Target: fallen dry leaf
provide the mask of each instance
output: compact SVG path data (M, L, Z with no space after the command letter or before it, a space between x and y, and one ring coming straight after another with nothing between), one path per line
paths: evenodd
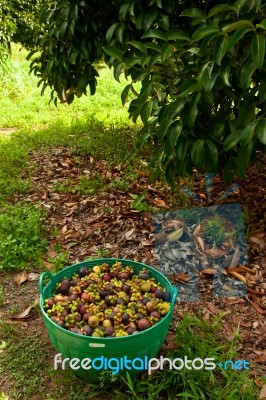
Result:
M207 306L210 311L215 314L220 314L226 312L223 310L221 310L215 307L213 304L209 303Z
M42 262L42 263L45 267L46 269L51 270L52 270L53 266L53 264L43 259Z
M252 241L252 242L257 244L260 245L261 243L261 239L260 239L256 237L252 236L251 238L250 236L250 241Z
M225 329L228 334L230 339L233 338L234 332L234 331L233 327L229 324L225 322L224 321L223 325Z
M163 200L159 198L155 198L155 204L159 207L164 207L166 204L164 200L163 202Z
M196 236L199 234L201 227L201 225L200 224L196 225L196 226L194 230L193 235Z
M199 237L196 237L196 239L200 247L201 251L204 251L205 249L205 245L204 241L201 236L197 236Z
M251 322L246 322L241 318L237 316L233 315L232 318L234 323L241 326L248 328L250 328L252 326Z
M163 232L161 232L155 235L155 242L159 243L157 244L165 242L167 237L167 234Z
M40 275L39 273L29 273L28 278L29 281L34 281L39 279Z
M176 342L170 341L172 342L170 342L167 344L163 345L162 350L166 352L168 351L175 350L181 347L181 344Z
M266 293L264 292L260 292L252 289L248 287L247 290L252 293L262 296L264 296Z
M174 280L177 282L187 282L189 278L189 275L187 274L179 274L174 276Z
M35 307L35 305L31 305L27 307L22 313L17 316L12 316L8 318L12 320L14 319L18 320L22 319L21 320L27 319L31 316L29 315L31 310Z
M231 304L235 304L244 303L244 299L240 298L242 299L230 299L224 298L222 301L225 303L230 305Z
M262 354L257 357L253 359L253 362L258 363L262 363L266 362L266 350L262 353L264 354Z
M218 271L212 268L207 268L209 269L205 269L201 271L200 270L200 274L214 275L219 273L218 272Z
M175 241L181 238L183 234L183 228L181 228L167 235L167 240L171 242L174 241Z
M138 231L134 228L130 229L129 231L125 232L125 236L124 234L126 240L130 240L135 237L136 237L137 232Z
M228 271L229 273L239 280L246 284L247 283L246 280L244 276L236 272L231 270L232 271Z
M237 266L239 264L240 256L241 258L241 253L238 247L237 246L234 253L230 264L229 267L233 266Z
M209 322L210 318L210 313L208 312L206 312L203 317L203 319L205 322Z
M266 235L266 233L262 231L255 231L257 232L253 232L250 236L250 238L253 237L259 238L260 239L264 238Z
M238 266L231 266L227 268L228 273L230 271L238 272L239 273L244 272L248 272L252 274L256 273L251 269L245 266L239 264Z
M15 283L19 286L20 285L24 282L28 280L28 273L25 271L24 271L20 273L15 276L14 279Z
M253 307L254 308L255 308L257 312L261 314L266 315L266 310L262 309L259 305L249 299L247 295L246 298L248 301Z
M218 258L224 256L226 253L227 252L223 250L218 248L213 248L205 250L205 254L206 253L212 257L213 258Z
M39 294L36 294L34 301L34 303L28 306L22 313L17 316L12 316L8 318L11 320L22 320L29 319L30 317L30 313L33 308L35 308L36 305L39 304L40 297Z
M263 386L260 392L260 395L259 399L262 400L266 399L266 384L264 385Z

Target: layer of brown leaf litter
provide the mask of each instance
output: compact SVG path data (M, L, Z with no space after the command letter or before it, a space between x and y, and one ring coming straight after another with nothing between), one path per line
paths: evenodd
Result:
M67 148L62 147L32 153L31 162L37 165L32 177L33 189L25 200L32 203L41 202L42 207L47 211L46 225L50 233L50 249L43 260L45 268L52 269L51 260L64 251L68 254L70 264L92 257L102 257L125 258L143 262L156 267L157 263L155 251L152 216L155 211L175 210L169 188L155 182L151 184L146 173L139 170L139 182L131 184L126 192L114 188L112 184L117 178L122 177L125 171L119 166L110 170L104 162L90 157L77 157ZM174 322L182 319L184 313L195 313L201 309L207 322L214 315L223 314L223 327L227 339L231 340L235 331L239 332L244 340L239 352L242 358L257 364L259 370L251 371L255 378L266 372L266 226L266 156L261 156L259 167L250 167L244 180L236 180L240 187L239 192L230 197L226 202L238 202L242 204L244 212L249 219L248 255L249 259L248 270L236 268L235 272L243 276L247 284L247 296L242 298L215 298L212 294L212 274L201 274L199 289L200 289L199 302L176 303ZM72 186L71 181L78 182L81 175L90 178L100 175L106 188L94 195L87 195L76 193L60 193L57 188L67 182ZM150 212L137 211L131 207L136 195L142 195L145 189L146 193L145 199L154 210ZM3 307L3 316L8 317L10 304L21 306L22 300L13 295L17 289L17 284L10 280L8 286L11 302ZM214 200L225 191L226 186L220 177L215 178L212 194ZM206 200L204 181L201 177L196 177L194 190L201 199ZM40 318L33 320L29 319L25 326L27 330L39 325L40 330L44 330ZM21 285L33 285L32 295L27 295L27 300L34 300L37 290L37 281L26 282ZM179 274L172 277L173 282L186 282L186 275ZM28 317L24 316L20 320L26 322ZM191 203L188 198L191 207L199 206ZM55 230L59 235L54 235Z

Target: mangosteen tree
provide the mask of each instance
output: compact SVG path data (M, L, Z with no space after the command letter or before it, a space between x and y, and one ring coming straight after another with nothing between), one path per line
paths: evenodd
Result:
M10 49L11 42L19 42L28 49L36 48L37 42L40 38L42 31L39 18L41 7L45 1L43 0L0 0L0 46L4 52L5 49Z
M122 91L121 97L124 105L130 91L135 95L128 108L129 116L134 122L141 120L143 126L139 133L137 144L142 147L151 142L155 145L150 162L157 167L158 174L165 174L169 182L173 184L176 176L191 175L194 168L201 172L222 172L227 179L231 179L235 173L242 178L250 161L255 159L257 150L265 151L266 139L266 66L265 59L266 3L260 0L214 1L194 0L149 0L120 0L116 1L98 0L59 0L47 2L44 6L41 23L45 25L44 34L41 40L41 54L32 60L31 69L40 79L43 91L50 86L53 100L69 103L87 93L88 87L91 94L95 93L98 74L93 62L103 58L108 66L113 68L114 77L117 81L123 72L129 81ZM135 85L139 81L142 88L137 92Z

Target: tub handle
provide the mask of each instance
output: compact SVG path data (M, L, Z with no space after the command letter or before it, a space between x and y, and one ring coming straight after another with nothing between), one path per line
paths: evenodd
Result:
M39 280L39 284L40 300L41 305L43 302L43 292L44 288L43 283L45 278L49 278L52 282L54 278L54 276L51 272L47 271L46 271L42 273Z

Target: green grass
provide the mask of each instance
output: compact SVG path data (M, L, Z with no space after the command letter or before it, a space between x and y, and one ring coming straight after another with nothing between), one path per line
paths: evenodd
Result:
M21 339L16 343L8 344L0 357L1 362L0 365L0 375L7 374L12 381L12 390L9 394L15 399L25 399L32 394L35 393L41 394L46 388L47 377L44 368L45 364L49 362L49 354L42 341L39 337L29 336Z
M52 102L49 106L50 96L49 88L45 91L44 96L40 95L41 89L37 87L38 79L33 74L29 74L29 62L25 60L27 52L18 45L12 45L12 60L2 68L2 72L0 94L0 126L5 127L12 127L34 129L34 130L51 126L54 122L61 125L79 124L85 121L89 115L94 117L99 121L109 124L109 122L120 126L129 124L126 108L121 105L120 95L124 87L127 83L126 79L121 79L121 84L113 79L112 72L107 68L99 68L99 77L96 94L93 96L84 96L70 105L60 104L56 107Z
M68 255L66 251L61 251L56 257L52 258L48 258L48 263L49 261L52 265L52 271L53 273L57 273L68 265L69 265L69 260Z
M73 179L69 179L67 178L62 181L59 183L55 183L53 187L54 191L61 193L77 193L81 195L93 195L97 193L97 192L101 190L105 190L105 187L103 179L100 176L96 175L91 178L89 178L85 175L81 175L78 181L78 182L73 181Z
M30 265L35 264L40 262L40 257L47 245L45 238L45 233L42 221L42 213L38 205L25 205L18 202L15 206L7 205L2 208L0 216L0 269L5 268L6 270L13 269L28 269Z

